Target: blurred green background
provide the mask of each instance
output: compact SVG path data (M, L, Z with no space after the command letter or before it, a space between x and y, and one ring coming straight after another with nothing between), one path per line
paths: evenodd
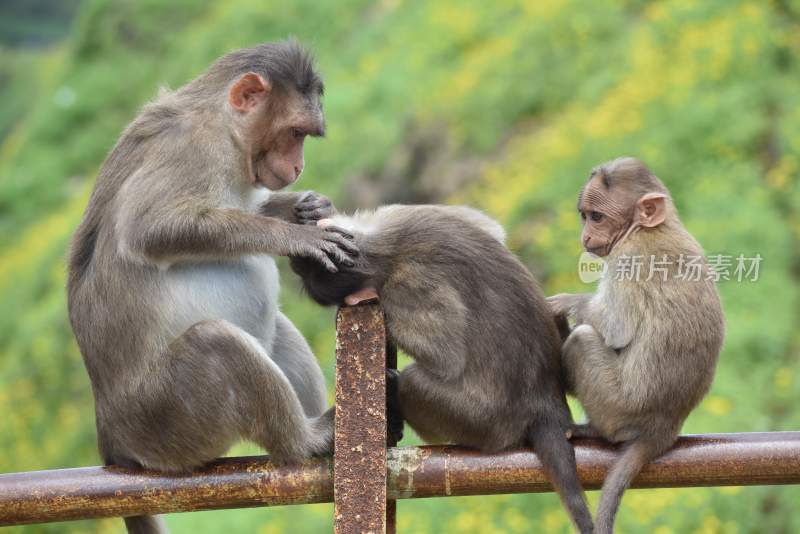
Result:
M64 249L80 217L97 170L122 128L161 85L178 86L200 73L212 59L234 48L294 35L315 50L326 81L327 139L311 142L301 187L319 190L347 208L391 202L466 202L483 208L506 224L512 248L541 279L547 293L584 290L577 277L579 221L574 209L576 193L593 165L619 155L638 155L668 184L686 224L710 253L763 255L759 281L720 283L729 329L714 388L683 429L693 433L800 429L800 335L797 330L800 277L800 0L669 0L425 2L343 0L274 2L236 0L212 4L195 0L5 1L0 9L0 473L98 464L89 383L66 319ZM799 487L635 490L627 493L618 519L620 533L800 533ZM552 494L400 501L399 533L474 532L570 532L567 517ZM176 514L167 518L173 532L330 532L332 523L331 505ZM283 307L309 339L330 380L333 366L333 311L316 308L300 293L295 279L284 270ZM11 532L122 532L120 519L24 527ZM258 449L243 444L231 453L257 453Z

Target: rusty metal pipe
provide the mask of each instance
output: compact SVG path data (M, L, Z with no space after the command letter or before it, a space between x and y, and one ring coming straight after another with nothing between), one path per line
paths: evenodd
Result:
M337 315L336 362L336 400L334 478L334 534L384 533L386 529L387 459L386 438L386 350L387 342L385 334L383 311L377 304L341 308Z
M178 512L213 509L332 502L333 475L330 459L313 460L296 467L273 466L266 457L223 458L190 475L177 476L112 467L93 467L0 475L0 525L36 523L92 518ZM800 484L800 432L774 432L683 436L672 450L645 468L633 483L637 488L706 486ZM552 491L535 454L525 451L488 455L455 447L393 447L388 454L388 499ZM607 470L618 454L616 448L597 441L586 440L575 443L581 479L587 489L598 489Z
M633 488L800 484L800 432L773 432L683 436L670 451L644 468L633 484ZM388 486L390 499L540 492L554 491L536 455L524 450L490 455L454 447L391 448L388 460L389 473ZM575 447L579 476L586 490L599 489L610 467L619 455L619 448L598 440L578 440Z
M328 502L332 501L332 461L327 458L292 467L272 465L267 457L222 458L189 475L172 475L115 467L87 467L0 475L0 525L39 523L80 519L139 515L214 509Z

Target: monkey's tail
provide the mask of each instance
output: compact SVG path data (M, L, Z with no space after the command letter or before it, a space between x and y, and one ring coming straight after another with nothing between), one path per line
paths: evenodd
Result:
M575 526L581 534L589 534L595 531L584 492L578 477L574 449L566 437L565 430L562 425L554 421L539 421L533 423L529 430L529 441L550 478L564 506L568 512Z
M665 451L671 444L670 440L647 438L640 437L630 442L620 457L611 468L603 483L600 503L598 509L596 521L596 534L612 534L616 515L624 492L645 465Z
M163 518L159 516L134 516L124 518L124 519L128 534L169 534L169 531Z

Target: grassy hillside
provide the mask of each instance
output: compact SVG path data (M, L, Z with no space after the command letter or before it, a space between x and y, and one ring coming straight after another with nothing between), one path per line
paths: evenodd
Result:
M97 464L89 384L66 319L63 260L66 243L80 217L96 171L122 128L161 85L178 86L201 72L213 58L233 48L294 35L316 50L326 81L327 139L311 142L301 187L317 189L350 208L392 201L466 202L484 208L507 226L512 247L541 279L547 293L586 289L577 278L579 221L574 209L577 191L593 165L619 155L639 155L668 184L686 224L710 253L764 257L758 282L721 281L729 332L712 392L683 428L686 433L800 429L800 336L797 332L800 293L800 71L800 3L796 0L666 0L442 2L294 1L286 4L239 0L211 5L195 0L158 1L90 0L83 4L73 34L63 46L35 56L1 53L0 160L0 437L0 472ZM619 521L621 532L800 532L799 487L633 491L626 495ZM551 494L400 502L399 532L569 532L567 518ZM332 507L318 506L181 514L167 518L174 532L330 532ZM333 313L308 303L289 274L284 276L283 307L309 339L330 379L333 365ZM121 532L121 520L23 527L18 532Z

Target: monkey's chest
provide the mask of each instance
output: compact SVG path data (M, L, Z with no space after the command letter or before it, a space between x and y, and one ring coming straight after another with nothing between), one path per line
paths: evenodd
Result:
M255 256L238 260L174 265L164 272L165 287L164 300L165 321L170 325L170 333L173 337L180 334L193 324L205 320L222 319L233 323L257 338L264 340L271 339L274 326L279 288L278 273L274 260L268 256Z

